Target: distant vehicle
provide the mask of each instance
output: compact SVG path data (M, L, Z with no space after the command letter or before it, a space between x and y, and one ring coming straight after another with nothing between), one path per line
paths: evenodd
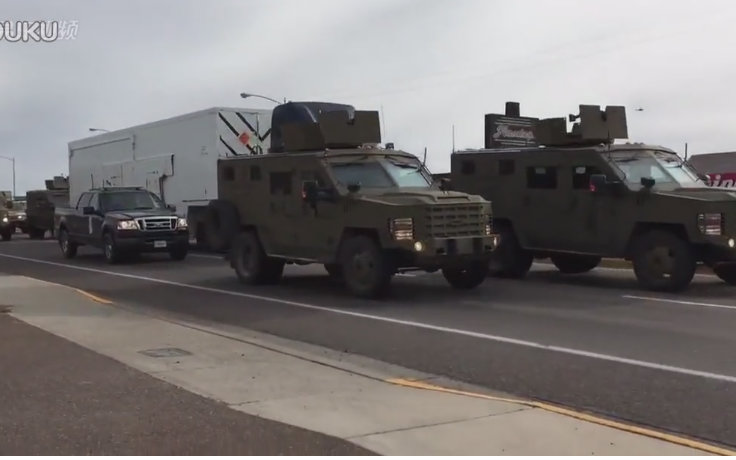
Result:
M108 187L95 189L82 193L74 208L56 208L55 217L58 239L64 258L75 258L79 246L86 245L103 249L104 255L108 263L116 263L127 257L133 257L141 253L168 252L173 260L184 260L188 252L188 228L186 219L179 217L156 195L140 187Z
M68 143L70 202L75 204L82 193L92 188L108 186L141 186L161 197L167 203L174 206L178 215L187 218L190 228L191 238L196 240L198 247L224 252L223 242L208 237L203 220L207 204L218 197L217 162L219 158L256 155L264 153L263 146L270 136L270 110L239 108L214 107L195 112L100 134Z
M52 179L46 181L46 190L31 190L26 193L26 206L27 232L30 238L35 239L43 239L47 231L54 235L54 212L56 207L69 207L69 194L67 177L57 176Z
M2 202L0 205L0 236L3 241L10 241L12 237L15 232L15 227L11 219L10 213L10 209L8 209L8 202Z
M208 228L231 247L227 257L241 282L253 284L277 283L281 278L285 264L322 264L333 278L344 283L350 292L359 297L375 298L385 295L394 274L410 270L441 271L449 284L458 289L473 289L484 281L488 273L489 259L497 240L491 226L491 204L478 196L442 190L432 183L431 175L417 157L399 150L379 148L380 132L377 112L358 111L349 105L313 102L283 104L274 109L270 153L263 155L224 159L218 162L219 199L211 201L207 216Z
M451 157L451 188L468 193L479 194L494 202L494 225L502 236L492 272L499 276L523 278L535 258L549 258L562 273L583 273L596 267L603 257L622 258L632 261L639 284L650 290L677 291L686 288L693 278L698 260L710 266L719 277L730 284L736 284L736 199L730 189L708 187L693 169L669 149L645 144L614 144L612 139L625 139L628 135L624 107L580 106L580 116L571 116L571 121L581 119L568 134L565 118L542 120L519 116L518 104L507 103L507 114L487 114L486 119L486 149L455 152Z

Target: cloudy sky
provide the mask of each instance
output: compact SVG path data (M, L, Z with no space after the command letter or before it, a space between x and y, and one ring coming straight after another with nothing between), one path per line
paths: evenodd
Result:
M270 108L269 101L239 99L239 93L245 91L294 100L320 100L350 103L361 109L384 109L384 140L420 155L427 146L429 168L439 173L448 169L454 123L457 149L483 146L483 114L502 111L505 100L520 101L523 114L542 117L563 116L576 110L579 103L628 106L630 140L661 144L682 152L687 141L691 153L736 150L736 95L733 84L736 73L736 1L491 0L116 0L104 1L0 0L0 20L78 20L77 38L49 43L0 43L0 155L16 157L18 192L43 187L43 179L68 171L67 142L90 135L88 127L116 129L214 106ZM0 190L11 189L10 162L0 159Z

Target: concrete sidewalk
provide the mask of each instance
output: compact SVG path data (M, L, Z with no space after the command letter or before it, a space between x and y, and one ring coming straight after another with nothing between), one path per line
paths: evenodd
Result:
M456 388L464 387L459 383L376 361L232 327L196 324L170 318L156 318L135 310L135 306L115 305L68 288L24 277L0 276L0 303L10 305L14 317L191 392L219 401L238 411L341 438L380 454L405 455L703 455L703 451L581 420L527 405L502 400L505 395L492 399L420 389L389 383L398 379Z

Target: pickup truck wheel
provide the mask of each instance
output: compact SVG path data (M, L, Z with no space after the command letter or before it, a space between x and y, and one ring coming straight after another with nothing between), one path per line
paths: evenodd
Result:
M442 269L443 276L452 287L456 289L463 289L467 290L475 288L481 284L487 277L490 269L488 262L474 261L464 267L450 267Z
M640 284L647 289L657 291L677 292L685 289L693 279L697 265L695 254L689 243L673 233L658 230L649 232L636 238L632 245L634 271Z
M181 261L187 258L188 252L188 245L180 245L173 248L169 250L169 254L172 259L176 261Z
M603 258L597 256L570 254L556 254L551 256L550 257L551 261L561 273L570 274L577 274L587 272L597 267Z
M231 249L231 262L235 270L239 280L243 283L256 285L271 284L277 283L282 277L284 265L284 261L268 257L265 253L261 244L257 236L254 232L244 232L235 237Z
M109 264L114 264L120 261L121 258L116 244L115 243L114 239L110 233L106 233L103 237L103 248L105 259Z
M76 256L78 246L74 243L69 240L69 236L67 230L62 228L58 233L58 239L59 243L62 253L65 258L70 259Z
M14 228L10 227L12 228L4 229L0 230L0 237L1 235L3 241L10 241L14 232Z
M491 256L491 266L490 273L495 276L505 278L523 278L530 269L533 262L533 254L525 250L520 246L512 228L503 228L500 232L500 244Z
M343 277L348 290L358 297L369 298L377 298L386 294L393 274L387 256L373 239L365 236L355 236L345 240L342 246L340 257Z
M724 264L722 265L717 265L713 267L713 272L723 281L731 285L736 285L736 265L728 264Z

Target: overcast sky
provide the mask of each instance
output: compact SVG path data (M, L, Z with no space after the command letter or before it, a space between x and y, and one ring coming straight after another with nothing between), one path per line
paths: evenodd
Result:
M688 141L690 153L736 150L736 94L733 89L736 75L736 1L717 1L447 0L226 0L134 0L104 1L0 0L0 20L78 20L77 38L49 43L0 43L0 155L16 157L18 193L43 186L43 179L68 171L67 142L90 135L88 127L116 129L214 106L270 108L269 101L239 99L239 93L245 91L294 100L319 100L350 103L361 109L384 110L384 139L420 156L426 145L430 170L442 173L448 169L454 123L457 148L483 147L483 114L502 111L506 100L520 101L522 115L553 117L575 112L578 104L627 105L631 140L665 145L681 152ZM0 190L11 189L10 162L0 160Z

